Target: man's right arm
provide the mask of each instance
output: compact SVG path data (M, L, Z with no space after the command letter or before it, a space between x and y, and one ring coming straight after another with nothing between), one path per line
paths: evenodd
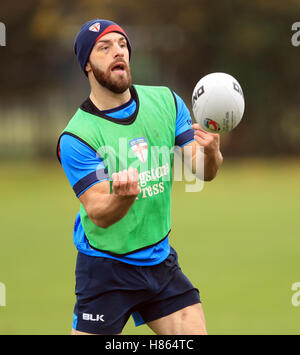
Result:
M108 175L104 165L100 157L89 147L75 137L68 135L63 135L60 141L60 153L62 166L71 185L77 197L83 205L90 219L99 227L106 228L115 223L125 216L136 199L137 195L141 192L138 184L138 171L133 169L113 174L111 178ZM110 193L110 179L114 180L112 185L113 193Z

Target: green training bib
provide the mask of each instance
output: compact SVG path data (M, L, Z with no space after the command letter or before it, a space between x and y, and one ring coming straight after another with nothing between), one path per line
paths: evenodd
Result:
M100 117L79 109L66 127L62 134L72 134L89 145L102 158L111 179L112 173L133 167L139 170L139 185L142 191L124 218L105 229L97 226L89 218L82 203L80 207L80 214L81 222L90 246L98 250L114 255L125 255L159 243L168 236L171 226L171 202L173 151L175 140L176 105L173 94L167 87L155 87L134 85L131 90L136 100L137 106L134 115L126 119L112 119L107 116ZM110 181L110 191L112 194L112 181Z

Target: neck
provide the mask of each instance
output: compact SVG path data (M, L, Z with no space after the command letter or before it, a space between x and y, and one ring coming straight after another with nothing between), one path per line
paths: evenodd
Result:
M91 89L90 98L94 105L101 111L106 110L112 109L122 105L129 101L131 97L131 94L129 89L127 89L124 93L120 94L115 93L108 89L98 84L99 85L93 85Z

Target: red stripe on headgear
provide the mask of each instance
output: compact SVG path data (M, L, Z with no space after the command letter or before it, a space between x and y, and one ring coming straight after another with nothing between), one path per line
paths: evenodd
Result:
M95 43L103 36L108 33L113 32L119 32L125 36L127 40L127 36L123 29L120 26L116 25L111 25L107 27L97 38L95 42Z

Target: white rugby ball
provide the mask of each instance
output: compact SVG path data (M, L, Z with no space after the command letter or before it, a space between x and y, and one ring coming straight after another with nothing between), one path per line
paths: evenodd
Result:
M245 103L242 88L236 79L229 74L216 72L205 76L197 83L193 92L192 101L192 108L195 119L202 129L212 133L225 133L230 131L239 124L243 116L245 107Z

